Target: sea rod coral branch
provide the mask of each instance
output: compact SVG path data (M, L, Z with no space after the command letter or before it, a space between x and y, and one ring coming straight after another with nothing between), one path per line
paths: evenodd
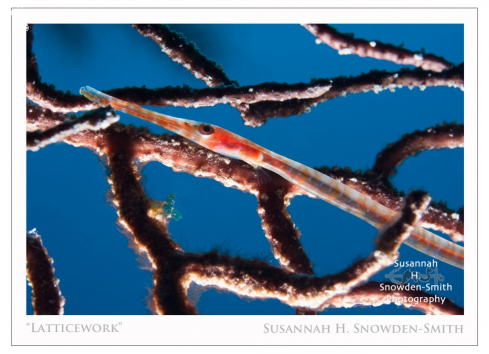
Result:
M27 232L27 242L26 246L27 256L27 276L32 289L32 302L35 315L63 315L65 300L61 293L58 285L59 281L54 275L54 269L52 266L53 261L44 247L40 235L34 230Z
M262 227L271 246L273 254L282 267L299 274L314 274L311 263L299 239L301 234L292 221L290 215L287 210L291 198L296 194L285 186L279 186L277 182L260 185L257 197L258 201L258 213L262 221ZM316 315L317 312L304 307L298 307L296 310L296 315Z
M265 231L265 235L269 241L274 255L279 261L280 265L284 268L302 274L313 274L312 265L299 240L300 236L300 232L295 226L291 219L287 209L290 197L286 189L275 187L269 183L264 186L260 186L260 191L257 197L258 201L258 213L262 221L262 227Z
M108 157L108 166L111 172L108 179L113 191L113 202L118 207L119 223L134 237L133 241L138 252L147 255L153 266L153 297L157 314L196 314L195 310L191 305L186 296L186 292L178 281L178 273L175 269L178 259L175 254L182 249L171 238L164 224L149 216L148 212L151 208L151 202L146 196L144 190L139 181L140 177L136 167L133 163L134 151L128 130L120 130L116 134L116 129L108 129L105 150Z
M330 79L334 84L329 91L318 97L311 99L293 99L282 102L258 102L244 109L245 115L242 114L245 124L256 127L262 125L271 118L283 117L285 118L294 115L299 115L310 112L312 107L338 97L344 97L348 94L363 93L371 91L377 93L387 90L394 92L396 88L408 87L409 88L418 87L422 91L427 87L446 86L464 89L464 63L440 73L425 71L420 69L410 70L403 70L396 72L389 72L373 70L366 74L348 78L343 76Z
M237 85L236 81L231 81L216 63L208 59L197 49L193 43L187 43L183 35L171 30L166 25L152 24L134 24L131 26L142 35L150 38L154 41L161 47L163 52L169 56L172 60L185 66L196 78L201 79L210 87L214 87L221 84L226 85Z
M377 158L372 170L376 172L383 181L396 172L396 167L400 165L407 158L425 150L448 148L464 147L464 124L451 123L428 128L423 131L418 130L410 134L406 134L397 142L389 144L388 147L378 154Z
M70 135L83 131L87 129L92 130L97 130L104 129L110 125L118 121L119 117L111 107L104 107L93 111L86 112L82 116L71 121L66 121L56 126L44 131L27 132L27 150L36 151L43 147L56 142L60 142Z
M341 33L332 27L324 24L304 24L303 26L317 38L329 46L337 50L339 54L355 54L361 57L369 57L391 61L397 64L408 65L413 65L421 68L425 70L430 70L440 72L445 69L448 69L454 65L444 59L431 54L425 54L420 52L416 53L406 49L387 44L377 41L369 41L362 39L355 39L350 36Z
M62 123L71 119L69 116L62 113L54 112L49 109L38 106L27 101L26 104L26 131L33 132L39 130L43 131L54 127Z
M344 97L348 94L363 93L371 91L378 93L385 90L395 91L396 88L409 87L418 87L423 91L426 87L443 86L454 87L463 89L464 85L463 70L462 64L454 68L440 73L428 72L421 70L404 70L392 73L390 72L374 71L354 77L347 78L342 76L331 79L321 79L313 80L309 83L288 84L266 83L250 86L239 87L231 86L200 89L194 89L187 87L170 87L154 89L135 87L109 90L104 93L140 105L198 107L227 103L238 108L246 124L255 127L262 125L270 118L285 117L310 112L310 108L337 97Z
M409 237L430 201L429 196L423 192L411 192L406 198L405 205L400 218L382 233L377 243L377 249L366 258L356 262L345 270L339 273L322 277L313 277L305 275L300 275L281 269L272 267L264 263L217 255L215 252L202 255L193 255L186 267L186 275L181 281L187 286L192 281L204 286L214 286L234 292L239 295L255 298L274 298L293 307L303 307L320 310L325 307L328 300L338 295L346 294L352 289L366 281L373 275L393 263L398 257L398 249L405 239Z
M193 89L187 86L181 87L170 87L151 89L143 87L141 88L135 87L110 90L103 92L120 99L126 100L139 105L164 106L196 107L213 106L217 104L251 104L263 101L283 101L293 99L311 99L322 95L328 91L331 87L331 81L327 79L319 79L313 80L309 83L281 84L269 82L256 85L239 87L233 86L218 86L213 88Z

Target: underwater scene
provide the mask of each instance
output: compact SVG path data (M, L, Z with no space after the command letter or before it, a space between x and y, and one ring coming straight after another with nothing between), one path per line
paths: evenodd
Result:
M419 68L356 54L351 47L332 48L312 32L316 29L296 24L170 24L164 31L169 38L151 37L143 26L92 24L36 24L28 30L33 34L32 51L36 58L41 81L66 94L79 95L81 87L89 87L162 114L198 122L204 140L219 127L292 161L328 174L346 172L338 181L351 185L364 183L372 196L390 192L400 197L412 190L424 190L441 209L440 215L463 235L464 178L464 151L459 144L438 149L429 147L406 153L405 160L385 175L366 173L371 182L362 182L365 171L372 171L380 152L407 134L458 127L463 137L464 101L463 87L447 84L380 84L381 77L400 79L412 72L427 80L459 66L464 62L464 25L374 25L330 24L329 32L364 41L368 47L381 49L383 45L412 52L415 63L435 56L448 65ZM176 132L115 109L121 120L105 130L117 132L117 124L147 128L137 133L140 145L131 163L147 198L147 214L162 231L162 243L176 250L175 255L191 254L193 262L215 262L213 270L181 266L189 273L180 279L186 300L177 294L160 293L194 313L205 315L291 315L306 311L324 315L422 315L439 311L439 307L421 309L394 301L368 303L352 296L343 303L331 301L311 309L308 300L290 296L293 287L314 282L316 278L339 273L373 254L380 231L367 222L301 189L309 176L294 184L259 165L263 160L258 154L250 165L223 152L228 146L206 150L180 137L156 137ZM102 152L114 143L100 140L87 147L68 138L27 153L27 230L31 238L39 234L52 262L67 315L149 315L153 313L180 314L176 309L166 308L153 298L155 264L164 264L168 276L177 265L149 259L140 242L131 239L132 217L117 221L120 202L114 194L114 179L111 162ZM463 313L464 299L463 250L457 267L403 244L396 262L374 272L355 284L378 288L383 283L418 286L411 296L424 302L426 296L442 307L453 303L456 315ZM33 94L27 105L56 109L62 99L51 95L52 105ZM273 191L287 208L275 213L265 204ZM291 281L274 289L264 289L265 284L285 272ZM450 248L454 232L439 227L428 231L441 237ZM173 151L162 160L156 162L150 144ZM26 314L34 314L31 285L26 281ZM97 104L80 96L75 99L87 106L76 113L77 118ZM285 254L295 246L303 259L298 263ZM155 88L165 88L165 98L158 107ZM195 54L192 60L176 55L181 47ZM288 234L292 244L276 239L273 232ZM142 225L138 233L156 237L148 227ZM120 138L117 143L121 149L133 143ZM75 110L58 110L69 117ZM130 196L130 187L119 193ZM273 274L263 282L262 273ZM85 140L84 131L74 134ZM267 95L275 101L267 106Z

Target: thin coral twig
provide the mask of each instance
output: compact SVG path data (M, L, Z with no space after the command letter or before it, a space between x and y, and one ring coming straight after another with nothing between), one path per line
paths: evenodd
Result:
M151 39L159 45L163 52L169 56L172 60L185 66L196 78L201 79L210 87L214 87L220 85L237 85L237 82L229 80L227 76L223 73L222 68L212 61L207 58L197 49L193 43L187 43L183 35L171 30L166 25L152 24L134 24L131 26L142 35Z
M369 57L391 61L403 65L413 65L421 68L425 70L432 70L440 73L442 70L451 68L453 65L444 59L431 54L425 54L421 52L413 52L409 50L389 44L385 44L379 41L369 41L362 39L355 39L348 35L343 34L332 27L324 24L303 24L304 27L322 42L335 49L341 54L345 55L350 54L355 54L361 57Z
M396 172L396 167L400 165L407 158L412 155L415 155L425 150L447 148L451 149L464 146L464 125L454 123L448 124L444 124L428 128L423 131L418 130L412 133L404 135L399 141L389 144L388 147L378 154L377 158L372 170L376 172L381 179L385 179Z
M440 73L425 71L419 69L415 70L402 70L394 73L374 70L366 74L348 78L344 77L332 78L333 86L328 92L314 99L293 99L282 102L257 102L241 112L246 125L257 127L262 125L271 118L283 117L285 118L294 115L299 115L310 112L312 107L338 97L344 97L348 94L363 93L371 91L378 93L385 90L389 90L393 93L396 88L408 87L410 89L418 86L423 92L426 87L445 86L464 89L464 66L463 63L458 66Z
M32 299L34 314L39 315L62 315L64 312L64 306L65 300L61 293L58 285L59 281L54 275L54 269L52 265L53 261L42 243L41 238L35 229L27 233L27 242L26 246L27 256L27 275L30 286L31 285L33 294Z
M71 135L88 129L94 131L106 128L119 120L119 117L111 107L104 107L96 110L84 113L81 117L68 121L66 121L56 126L44 131L39 130L32 132L27 132L27 150L36 151L43 147L53 143L62 141L67 137Z

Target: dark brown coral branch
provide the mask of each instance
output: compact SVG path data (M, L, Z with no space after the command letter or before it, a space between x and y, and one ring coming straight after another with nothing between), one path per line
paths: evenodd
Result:
M396 255L391 252L397 252L397 250L401 245L404 240L408 237L423 215L431 200L427 193L420 191L413 191L408 194L404 200L404 205L401 216L397 222L385 230L377 242L377 250L381 251L393 258ZM399 236L408 234L406 236Z
M377 93L388 89L393 92L397 88L407 87L411 89L418 86L422 91L427 87L442 86L455 87L463 90L464 86L464 67L463 63L458 66L440 73L425 71L420 69L410 70L402 70L394 73L382 71L373 70L366 74L348 78L343 76L331 79L333 85L331 89L323 95L313 99L293 99L282 102L258 102L249 106L242 104L241 115L246 125L257 127L265 123L270 118L284 117L285 118L294 115L300 115L304 113L309 113L311 109L319 104L338 97L344 97L348 94L363 93L371 91Z
M110 125L118 121L119 117L111 107L105 107L84 113L81 117L71 120L67 120L56 126L43 131L38 130L33 132L27 132L27 150L36 151L43 147L53 143L62 141L67 137L71 135L88 129L96 131L97 130L104 129Z
M464 229L463 206L459 211L455 211L447 207L446 204L441 201L437 203L432 202L422 220L423 222L423 227L431 229L437 230L449 236L453 242L464 242Z
M423 131L417 130L412 133L403 135L399 141L390 144L382 151L378 155L372 170L378 174L381 179L385 180L390 176L396 172L396 167L402 164L402 162L410 156L413 156L425 150L430 150L434 149L463 147L464 143L464 124L456 124L455 122L450 124L436 125L438 126L428 128Z
M163 52L169 56L172 60L185 66L196 78L201 79L210 87L214 87L221 84L226 85L238 84L237 82L229 80L227 76L223 73L222 68L212 61L207 58L197 49L193 43L187 43L182 34L171 30L166 25L152 24L133 24L132 26L142 35L150 38L160 46Z
M326 308L339 308L341 307L348 308L356 306L379 306L394 303L409 308L416 309L428 315L464 315L464 308L456 305L450 300L446 298L442 300L440 297L418 290L406 290L402 289L390 290L395 284L388 282L378 283L380 282L371 281L352 290L347 294L336 296L328 300ZM380 284L384 284L382 289Z
M430 70L439 72L454 66L443 58L430 54L425 54L421 52L413 52L409 50L389 44L385 44L379 41L369 41L362 39L355 39L348 35L341 33L332 27L325 24L304 24L303 26L317 38L343 55L354 54L363 57L369 57L391 61L403 65L413 65L421 68L425 70Z
M116 126L105 130L107 139L104 149L108 157L108 166L111 172L108 180L112 187L114 205L118 206L119 224L134 236L134 243L140 253L147 255L153 266L153 280L154 284L153 297L157 313L162 314L196 314L196 310L190 303L186 296L186 291L178 281L180 275L177 268L178 257L176 257L177 251L181 251L180 247L172 240L164 224L148 215L151 208L151 202L146 196L143 188L139 181L140 177L137 168L133 165L134 153L134 146L130 135L131 131Z
M37 232L34 230L27 233L27 243L26 247L27 255L27 276L33 293L32 298L33 309L35 315L63 315L64 311L63 307L65 302L58 286L59 280L54 275L54 269L52 266L53 260L49 256L47 251L43 245L41 238Z
M313 274L312 265L303 248L299 240L300 236L300 231L295 226L291 219L287 209L290 197L287 192L287 189L277 188L269 182L265 187L261 186L258 196L258 213L262 221L262 228L264 229L265 235L269 241L274 255L279 261L280 265L284 268L300 274Z
M242 87L218 87L211 89L203 89L197 90L185 87L155 89L139 88L125 88L106 91L109 95L141 105L164 106L168 105L190 107L210 106L222 103L229 103L238 109L246 125L256 127L262 125L270 118L285 117L307 113L316 105L338 97L344 97L348 94L363 93L371 91L378 93L384 90L395 91L396 88L409 87L419 87L422 91L427 87L442 86L455 87L463 89L464 83L464 66L462 64L454 68L440 73L428 72L421 70L404 70L394 73L378 71L374 71L354 77L338 77L331 79L323 79L313 80L308 84L288 84L266 83L258 85Z
M300 232L292 221L290 215L287 210L287 207L290 203L290 199L293 195L287 194L287 189L288 185L285 184L284 188L280 188L276 183L267 183L259 187L258 202L258 213L262 221L262 227L268 240L269 240L273 254L278 259L281 266L296 273L313 275L312 265L300 241ZM305 308L296 308L296 315L314 315L318 312Z
M289 84L282 84L271 82L256 85L239 87L234 86L230 86L199 89L194 89L187 86L181 87L169 87L153 89L135 87L109 90L104 92L112 96L140 105L162 106L160 107L171 106L194 107L212 106L219 104L230 104L234 105L245 104L251 104L262 101L283 101L293 99L305 99L314 98L322 95L328 91L331 87L331 80L323 79L313 80L307 84L303 83Z
M31 103L27 101L26 106L26 127L27 131L34 131L39 130L43 131L54 127L70 119L70 117L64 114L54 112L49 109L38 106Z

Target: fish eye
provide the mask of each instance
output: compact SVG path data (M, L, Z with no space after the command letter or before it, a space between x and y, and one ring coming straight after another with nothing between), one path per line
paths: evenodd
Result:
M207 124L203 123L201 124L200 124L198 128L199 132L203 135L212 135L214 132L214 128Z

